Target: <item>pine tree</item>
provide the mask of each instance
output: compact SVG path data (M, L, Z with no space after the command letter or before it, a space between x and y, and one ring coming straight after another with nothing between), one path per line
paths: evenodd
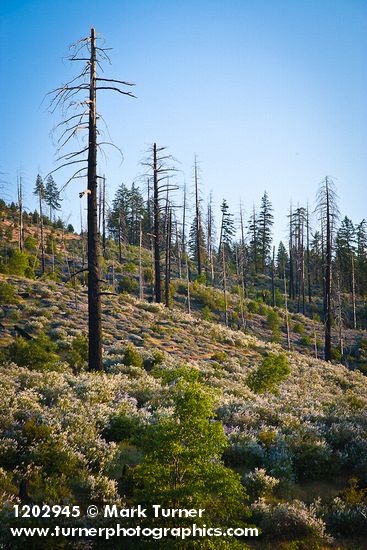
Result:
M258 219L258 229L260 242L261 252L261 260L262 272L265 273L266 264L270 253L272 240L272 228L274 221L273 210L272 205L269 199L267 192L265 191L263 196L261 200L261 204Z
M53 175L49 175L46 182L44 193L44 202L48 205L49 209L49 216L51 222L52 220L52 214L61 209L60 198L60 194L57 186L52 176Z
M351 220L346 215L341 223L339 230L337 231L335 243L336 253L336 258L339 271L341 288L351 292L352 289L352 270L351 257L356 253L356 233L355 228Z

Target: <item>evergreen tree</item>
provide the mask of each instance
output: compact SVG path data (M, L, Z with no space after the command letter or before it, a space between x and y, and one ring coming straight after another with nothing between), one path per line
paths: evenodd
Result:
M352 255L354 255L356 250L356 233L355 228L351 220L346 215L341 223L339 230L337 231L335 244L336 248L336 254L337 266L339 269L339 275L342 288L349 291L352 290Z
M261 260L262 272L265 273L266 264L270 253L272 240L272 227L274 222L273 219L274 218L272 205L269 199L267 192L265 191L263 196L261 200L261 204L258 219L258 230L260 242L261 252Z
M222 217L220 234L219 251L219 255L221 251L221 246L224 245L226 253L231 251L231 247L233 238L235 234L235 230L233 216L229 211L229 206L224 198L220 208L222 213Z
M48 205L49 209L49 218L52 222L52 214L61 209L60 198L60 194L57 186L52 176L53 175L49 175L46 181L46 184L44 190L44 202Z

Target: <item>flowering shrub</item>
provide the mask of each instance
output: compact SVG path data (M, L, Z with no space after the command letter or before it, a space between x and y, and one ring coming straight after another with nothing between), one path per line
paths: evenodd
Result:
M291 502L267 503L264 499L260 499L251 506L254 521L263 531L267 538L284 539L290 538L294 540L298 538L312 540L315 542L329 539L326 533L325 522L316 515L316 507L312 505L308 507L303 502L296 500ZM312 546L307 547L312 549Z
M274 477L267 475L265 469L254 468L256 469L244 476L244 483L246 487L248 495L252 500L256 500L262 497L270 496L272 493L275 487L279 484L279 480Z

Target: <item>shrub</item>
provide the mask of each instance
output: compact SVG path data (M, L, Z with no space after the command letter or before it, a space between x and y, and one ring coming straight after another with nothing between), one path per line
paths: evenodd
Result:
M256 301L252 300L251 299L248 303L247 308L249 312L254 314L258 313L259 309L259 305Z
M299 343L302 345L306 346L310 346L311 344L311 337L308 335L304 335L299 339Z
M210 525L230 520L239 525L243 525L243 519L248 514L245 503L246 495L238 474L226 467L221 460L222 452L228 445L222 424L215 420L213 409L213 399L206 388L193 377L189 380L179 380L170 390L167 404L173 405L173 414L157 415L156 419L148 425L140 443L145 454L144 462L133 469L133 477L137 488L134 501L145 504L162 504L166 507L186 508L205 508L205 518L195 518L195 523L200 527L203 523ZM193 520L181 518L179 526L187 524ZM187 545L181 543L180 548L193 548L190 540ZM160 526L168 525L163 519Z
M79 334L73 338L70 346L64 353L65 359L74 371L74 372L78 372L83 369L86 365L88 360L88 337L84 334Z
M0 304L13 304L17 302L16 296L15 287L10 284L6 283L7 282L0 281Z
M256 393L263 393L267 392L276 393L278 385L285 380L286 380L290 372L287 357L283 354L275 355L277 354L270 354L264 358L260 366L251 372L247 378L247 383L251 390L252 390Z
M342 355L340 349L337 347L332 347L331 350L331 359L336 361L340 361L342 359Z
M102 437L109 442L120 442L124 440L129 440L133 438L137 433L139 429L139 417L130 415L126 412L122 411L121 413L111 418L109 423L102 433Z
M118 286L118 291L122 293L124 292L129 293L136 293L136 292L138 288L139 284L134 277L124 275L119 281Z
M324 521L317 517L316 509L314 505L308 506L299 500L295 500L291 502L281 502L276 504L268 503L261 499L252 505L252 509L254 516L255 524L261 528L268 539L284 539L297 540L298 538L305 539L301 545L296 548L308 549L317 548L316 543L328 539L326 532L326 527Z
M139 367L139 368L143 367L143 359L140 353L139 352L132 343L129 343L126 348L125 351L124 355L123 360L124 365L131 366Z
M26 340L21 337L17 338L13 343L9 345L6 351L8 358L19 366L22 366L37 370L55 369L57 361L59 361L59 356L55 353L57 348L56 344L51 341L43 332L38 337L31 340Z
M212 314L210 309L206 304L201 311L201 315L204 320L210 321L212 317Z
M28 251L33 252L37 250L37 240L34 238L28 235L24 241L24 248Z
M265 469L254 468L256 469L249 473L244 476L244 483L247 490L248 495L252 500L256 500L262 497L267 497L271 496L275 487L279 484L279 480L274 477L267 475Z
M303 324L299 322L296 322L293 327L293 331L298 334L304 334L305 329Z
M269 308L268 312L267 313L267 326L271 331L274 339L278 339L280 335L281 318L280 317L277 312L273 309Z

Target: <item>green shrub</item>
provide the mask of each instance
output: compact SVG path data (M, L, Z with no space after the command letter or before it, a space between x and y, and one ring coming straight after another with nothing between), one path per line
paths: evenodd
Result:
M7 282L0 281L0 304L13 304L17 302L16 296L15 287L10 284L6 283Z
M143 367L143 359L140 353L139 352L132 343L129 343L126 348L123 359L123 363L128 366Z
M306 346L310 346L311 344L311 337L308 335L304 335L299 339L299 343L302 345Z
M88 339L87 335L83 334L79 334L73 338L70 346L64 353L65 359L74 371L74 372L78 372L84 368L87 364L88 360Z
M35 252L37 249L37 240L34 238L28 235L24 241L24 247L27 251L31 252Z
M303 324L299 322L297 322L294 324L293 331L296 333L302 335L300 334L304 334L305 328Z
M6 351L8 359L16 363L17 365L26 367L37 370L52 370L56 368L56 364L60 359L56 352L57 348L56 344L49 339L44 333L40 333L37 337L31 340L26 340L21 337L16 338L14 342L8 346Z
M256 301L252 300L251 299L248 303L247 308L249 312L254 314L258 313L259 309L259 305Z
M227 355L224 351L217 351L212 354L211 359L218 362L218 363L222 363L227 360L228 356Z
M259 366L247 376L247 383L251 390L252 390L256 393L263 393L267 392L276 393L278 385L285 380L286 380L290 372L287 357L283 354L275 355L277 354L270 354L264 358L260 366Z
M108 441L120 442L124 440L129 440L133 438L137 433L139 428L139 418L135 416L130 415L126 412L122 411L121 413L111 418L109 423L102 433L102 437Z
M209 321L211 320L212 316L212 314L210 309L206 304L201 311L201 316L204 320Z
M273 309L269 308L267 314L267 327L271 330L273 337L273 339L278 339L280 335L281 319L278 313Z
M153 368L162 364L164 360L164 354L161 350L157 349L155 351L154 349L152 356L150 356L146 358L144 358L143 363L144 369L150 372Z
M118 291L122 293L124 292L129 293L136 293L137 290L139 286L139 284L134 277L124 275L119 281L118 286Z
M340 361L342 359L342 355L340 349L337 347L332 347L331 350L331 359L336 361Z

